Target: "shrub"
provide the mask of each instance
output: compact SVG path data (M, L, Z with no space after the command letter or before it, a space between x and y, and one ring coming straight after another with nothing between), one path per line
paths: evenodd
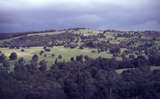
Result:
M41 56L44 52L45 51L40 51L39 55L40 54Z
M52 54L52 58L53 57L56 55Z
M96 53L96 51L94 50L92 50L91 53Z
M44 54L44 57L47 57L47 54Z
M24 52L24 49L21 49L21 52Z
M58 59L62 59L62 55L60 55L59 54Z

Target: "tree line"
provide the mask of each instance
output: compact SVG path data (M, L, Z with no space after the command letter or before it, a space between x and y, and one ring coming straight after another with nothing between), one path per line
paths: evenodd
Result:
M8 60L3 53L0 53L0 99L160 99L160 70L151 71L150 67L151 63L141 56L133 60L126 60L122 62L119 62L114 59L109 59L101 58L93 59L87 56L82 55L71 58L69 62L62 61L62 62L55 60L53 65L49 69L46 60L40 60L37 54L33 56L30 62L26 62L24 58L17 59L17 53L11 53ZM129 67L132 68L124 71L120 74L115 71L118 69L125 68ZM9 60L12 60L16 61L15 64L10 64ZM132 69L133 66L137 69Z

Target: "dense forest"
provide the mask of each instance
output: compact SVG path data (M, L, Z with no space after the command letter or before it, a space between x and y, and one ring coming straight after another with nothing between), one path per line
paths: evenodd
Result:
M47 64L45 60L38 62L39 58L37 55L34 55L28 64L23 58L17 59L17 53L12 53L8 60L2 52L0 55L0 99L160 99L160 70L151 70L150 67L152 65L160 65L160 56L154 57L154 62L152 59L146 60L144 57L140 56L138 58L121 62L119 62L113 59L107 59L99 57L100 58L94 59L90 58L86 56L80 55L82 56L76 56L76 58L71 58L70 62L61 62L55 61L53 65L49 68L47 68ZM116 73L116 69L124 68L123 67L131 69L124 70L122 73ZM11 70L11 65L7 62L10 60L16 61L14 65L13 70ZM134 69L133 67L138 67Z

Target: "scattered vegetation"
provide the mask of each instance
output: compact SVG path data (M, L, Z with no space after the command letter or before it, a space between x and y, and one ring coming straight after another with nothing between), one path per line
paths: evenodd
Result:
M45 35L45 32L39 33L31 33L23 35L4 38L0 42L0 99L160 99L160 38L159 32L153 31L136 32L132 31L117 31L113 30L99 31L94 31L89 29L81 28L76 28L74 29L62 30L55 33L52 31L48 31Z

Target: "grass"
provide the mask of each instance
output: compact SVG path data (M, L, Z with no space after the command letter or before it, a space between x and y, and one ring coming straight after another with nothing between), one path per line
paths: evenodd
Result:
M0 51L5 54L8 59L9 55L13 52L16 52L18 56L18 58L23 57L28 61L26 62L29 62L34 54L37 54L39 56L39 60L43 60L44 59L48 61L48 65L51 66L55 60L59 55L62 55L62 59L58 61L63 61L64 58L65 61L69 61L71 57L74 57L80 55L88 55L90 57L94 58L98 58L100 56L104 58L112 58L112 54L104 52L99 53L95 50L97 49L91 49L87 48L83 49L76 48L72 49L70 48L66 48L62 46L58 46L56 47L50 48L51 50L50 52L46 52L42 55L39 55L40 51L44 50L43 49L43 47L37 47L25 48L23 53L21 50L22 49L14 49L4 48L0 48ZM132 68L126 68L124 69L119 69L115 71L120 74L122 73L122 72L126 70L130 69ZM151 67L151 71L156 70L160 70L160 67L152 66ZM10 61L11 64L14 64L15 61ZM44 54L48 55L46 56L48 57L44 57ZM53 58L52 54L56 55ZM95 51L94 53L91 51ZM13 70L13 65L12 68Z
M74 32L77 33L81 33L85 35L97 35L98 33L98 31L90 29L80 29L77 31Z
M28 36L36 36L37 35L41 36L50 35L55 35L63 33L64 32L47 32L45 33L36 33L26 35Z
M28 37L33 36L38 36L36 35L40 36L53 35L55 35L63 33L64 32L47 32L45 33L32 33L34 34L30 33L32 34L27 34ZM3 43L5 41L9 41L18 39L23 37L23 35L21 36L13 37L8 39L0 40L0 43Z
M51 64L52 64L59 55L62 55L62 59L61 60L69 61L71 57L74 57L80 55L87 55L92 58L97 58L101 56L101 57L108 58L112 58L112 54L104 52L99 53L95 50L97 49L91 49L87 48L83 49L76 48L72 49L70 48L66 48L62 46L58 46L56 47L50 48L51 50L50 52L46 52L42 55L40 55L39 54L41 50L42 52L43 48L44 47L37 47L25 48L23 53L21 50L22 49L14 49L4 48L0 48L0 51L6 55L8 59L9 55L13 52L16 52L18 56L18 58L23 57L28 61L31 59L34 54L35 54L39 55L39 56L40 60L46 59L50 65ZM44 54L48 55L46 56L48 57L44 57ZM56 55L53 58L52 54ZM94 53L91 51L95 51Z
M77 31L72 30L68 32L74 31L76 33L79 33L91 35L97 35L97 31L96 30L88 29L80 29ZM38 35L42 36L49 35L54 35L64 33L64 31L59 31L61 32L51 32L41 33L29 34L26 36L33 36Z

